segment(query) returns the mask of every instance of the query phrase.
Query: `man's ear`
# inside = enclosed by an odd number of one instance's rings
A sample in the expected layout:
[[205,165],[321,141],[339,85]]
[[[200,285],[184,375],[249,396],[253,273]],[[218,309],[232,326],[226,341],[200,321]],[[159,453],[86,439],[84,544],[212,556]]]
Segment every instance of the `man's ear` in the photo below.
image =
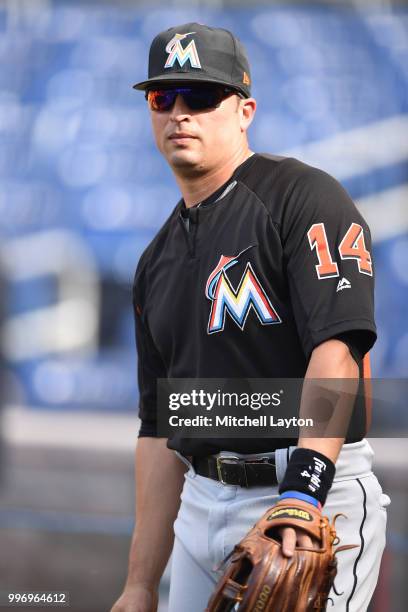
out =
[[240,123],[241,131],[244,132],[248,129],[254,117],[256,110],[256,106],[257,106],[255,98],[247,98],[245,99],[241,99],[238,111],[240,114]]

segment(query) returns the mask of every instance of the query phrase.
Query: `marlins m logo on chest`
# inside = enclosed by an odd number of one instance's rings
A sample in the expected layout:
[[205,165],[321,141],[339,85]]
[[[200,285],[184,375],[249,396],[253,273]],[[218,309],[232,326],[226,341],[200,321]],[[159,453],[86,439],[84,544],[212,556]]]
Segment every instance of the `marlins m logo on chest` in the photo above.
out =
[[227,312],[242,331],[243,330],[250,310],[253,309],[261,324],[266,325],[281,323],[281,319],[272,305],[256,275],[249,261],[248,262],[237,289],[234,289],[226,273],[227,269],[237,264],[239,256],[231,257],[221,255],[219,262],[208,278],[205,291],[205,295],[212,303],[207,329],[208,335],[223,331]]
[[181,68],[189,60],[191,67],[201,69],[201,65],[194,39],[193,41],[192,39],[184,49],[180,42],[196,32],[191,32],[183,34],[176,34],[169,42],[166,47],[166,51],[169,55],[164,67],[169,68],[173,67],[177,60]]

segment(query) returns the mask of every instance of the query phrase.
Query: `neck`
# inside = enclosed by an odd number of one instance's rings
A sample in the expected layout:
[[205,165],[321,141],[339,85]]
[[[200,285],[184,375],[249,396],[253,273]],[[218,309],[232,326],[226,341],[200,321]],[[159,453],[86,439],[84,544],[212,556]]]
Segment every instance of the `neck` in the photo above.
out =
[[229,158],[222,164],[216,168],[210,170],[206,173],[187,176],[175,173],[176,180],[187,208],[189,208],[203,201],[223,185],[231,176],[237,167],[254,153],[247,147]]

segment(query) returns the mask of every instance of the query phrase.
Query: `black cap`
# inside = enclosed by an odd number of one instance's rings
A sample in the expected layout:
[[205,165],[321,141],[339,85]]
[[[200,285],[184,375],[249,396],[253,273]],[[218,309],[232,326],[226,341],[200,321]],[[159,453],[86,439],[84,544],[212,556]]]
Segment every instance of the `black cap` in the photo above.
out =
[[250,97],[250,73],[249,64],[246,52],[242,44],[232,33],[225,29],[209,27],[198,23],[188,23],[168,29],[155,37],[150,47],[148,79],[133,86],[136,90],[144,90],[152,86],[177,83],[201,82],[206,83],[217,83],[232,87],[240,92],[246,97]]

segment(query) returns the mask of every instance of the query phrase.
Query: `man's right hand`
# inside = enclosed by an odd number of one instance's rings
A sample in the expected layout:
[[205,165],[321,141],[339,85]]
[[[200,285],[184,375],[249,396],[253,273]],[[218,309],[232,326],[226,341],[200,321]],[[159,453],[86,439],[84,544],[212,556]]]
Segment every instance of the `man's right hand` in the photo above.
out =
[[168,562],[174,542],[174,531],[173,526],[179,510],[186,466],[167,446],[166,438],[140,437],[137,443],[135,459],[136,492],[135,507],[135,525],[129,553],[127,578],[121,595],[111,609],[111,612],[157,612],[159,583]]
[[122,594],[112,607],[111,612],[156,612],[158,605],[158,592],[143,585],[136,585],[134,586],[125,588]]

